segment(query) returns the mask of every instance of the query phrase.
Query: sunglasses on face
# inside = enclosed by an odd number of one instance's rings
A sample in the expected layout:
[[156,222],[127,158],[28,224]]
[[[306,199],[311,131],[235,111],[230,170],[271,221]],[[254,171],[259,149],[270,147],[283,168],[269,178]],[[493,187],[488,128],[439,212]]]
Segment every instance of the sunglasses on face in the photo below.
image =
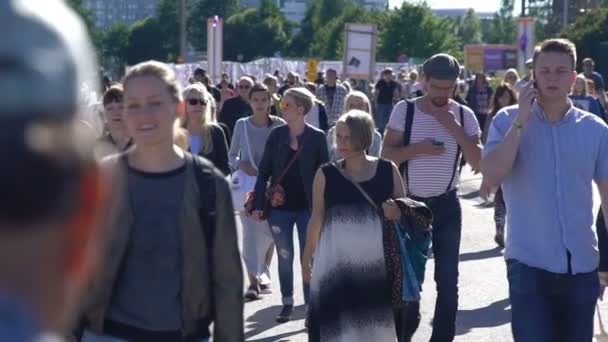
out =
[[251,87],[252,86],[246,85],[239,85],[239,89],[250,89]]
[[280,104],[281,111],[282,110],[286,110],[290,108],[290,104],[284,101],[283,100]]
[[198,105],[205,106],[207,105],[207,101],[203,99],[188,99],[187,102],[191,105],[193,106]]

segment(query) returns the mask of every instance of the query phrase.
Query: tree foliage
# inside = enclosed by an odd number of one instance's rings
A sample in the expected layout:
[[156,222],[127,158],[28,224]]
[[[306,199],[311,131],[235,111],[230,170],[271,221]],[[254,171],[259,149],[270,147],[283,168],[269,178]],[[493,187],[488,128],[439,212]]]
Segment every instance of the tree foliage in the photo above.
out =
[[[577,20],[560,33],[561,37],[566,38],[572,41],[576,44],[579,65],[583,58],[590,57],[600,61],[608,55],[608,8],[601,8],[589,12],[577,18]],[[604,63],[598,63],[599,68],[605,68]],[[603,47],[605,55],[601,55]]]
[[206,50],[207,36],[207,19],[211,18],[216,15],[225,20],[239,10],[238,0],[193,0],[189,3],[188,10],[188,20],[187,24],[188,32],[188,40],[191,45],[197,49],[202,50]]
[[482,22],[482,35],[484,43],[495,44],[515,44],[517,37],[517,23],[513,17],[514,5],[514,0],[502,0],[499,12],[495,14],[493,19]]
[[454,21],[455,29],[456,34],[460,40],[461,44],[461,48],[466,44],[478,44],[482,42],[482,24],[480,19],[473,9],[468,9],[464,16],[459,17]]
[[[277,52],[285,51],[287,49],[293,25],[287,21],[285,17],[271,0],[263,0],[259,8],[253,8],[242,11],[231,16],[226,20],[224,28],[224,58],[228,60],[237,60],[238,55],[242,55],[244,61],[248,61],[258,57],[268,57],[272,56]],[[238,37],[238,39],[231,39],[226,37]]]
[[452,23],[446,19],[441,19],[435,16],[426,4],[412,4],[404,2],[400,8],[390,12],[380,36],[381,42],[378,51],[378,60],[395,61],[402,54],[418,57],[427,57],[440,52],[451,53],[455,55],[463,55],[459,47],[459,40],[453,35],[454,29]]

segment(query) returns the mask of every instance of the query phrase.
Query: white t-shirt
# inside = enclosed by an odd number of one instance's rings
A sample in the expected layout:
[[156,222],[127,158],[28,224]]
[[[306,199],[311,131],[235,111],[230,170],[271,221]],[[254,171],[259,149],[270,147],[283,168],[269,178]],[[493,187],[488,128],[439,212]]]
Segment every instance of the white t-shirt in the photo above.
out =
[[320,129],[319,104],[315,103],[311,109],[307,114],[305,117],[305,122],[310,125],[316,128]]
[[[445,152],[439,156],[424,155],[410,160],[408,164],[408,175],[404,175],[405,182],[408,194],[420,197],[433,197],[445,193],[454,173],[454,168],[457,150],[457,144],[453,136],[432,116],[421,111],[419,107],[415,105],[410,144],[417,143],[429,138],[444,142]],[[387,127],[400,132],[404,131],[407,102],[402,100],[394,107]],[[482,133],[473,111],[469,108],[463,105],[464,131],[469,136],[478,136]],[[460,123],[460,106],[456,101],[451,101],[451,110],[454,114],[456,121]],[[457,160],[457,167],[450,190],[457,188],[459,181],[459,175],[458,168],[461,160]]]

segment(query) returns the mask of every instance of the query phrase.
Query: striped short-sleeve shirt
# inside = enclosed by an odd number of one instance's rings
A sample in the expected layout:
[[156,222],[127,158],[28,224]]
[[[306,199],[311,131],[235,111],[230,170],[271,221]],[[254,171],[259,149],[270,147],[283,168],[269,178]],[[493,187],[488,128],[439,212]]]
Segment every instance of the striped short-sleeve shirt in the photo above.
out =
[[[454,177],[450,190],[457,188],[459,181],[459,175],[458,168],[454,173],[454,166],[459,165],[460,160],[456,161],[457,155],[457,144],[453,136],[432,116],[420,110],[416,102],[411,134],[410,143],[417,143],[429,138],[444,142],[445,152],[437,156],[426,155],[417,157],[409,161],[408,168],[408,174],[403,176],[408,186],[407,194],[421,197],[431,197],[440,195],[446,192],[452,178]],[[463,106],[463,112],[464,124],[460,122],[460,104],[451,100],[450,109],[456,119],[464,128],[465,132],[468,136],[479,136],[481,132],[478,122],[473,112],[470,108]],[[394,107],[389,120],[388,127],[399,132],[403,132],[405,127],[405,120],[407,109],[407,102],[401,101]]]

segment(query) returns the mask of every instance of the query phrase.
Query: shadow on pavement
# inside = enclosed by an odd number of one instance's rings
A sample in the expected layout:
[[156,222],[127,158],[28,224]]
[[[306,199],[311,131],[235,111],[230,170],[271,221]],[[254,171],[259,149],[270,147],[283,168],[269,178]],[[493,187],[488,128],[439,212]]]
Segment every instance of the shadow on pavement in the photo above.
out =
[[501,250],[503,249],[499,247],[495,247],[495,248],[488,250],[474,252],[468,253],[464,253],[460,255],[460,261],[462,262],[478,260],[492,258],[502,256]]
[[287,342],[291,340],[286,338],[288,337],[302,333],[303,333],[307,330],[306,329],[302,329],[298,331],[292,331],[285,333],[269,337],[262,338],[253,340],[246,340],[249,342]]
[[510,323],[510,307],[508,310],[510,303],[508,298],[495,302],[486,307],[470,310],[458,310],[456,333],[458,335],[463,335],[475,328],[488,328],[495,327]]
[[[295,331],[265,338],[253,340],[248,340],[252,337],[263,333],[275,327],[280,324],[275,322],[276,315],[279,313],[282,307],[281,305],[274,305],[276,306],[267,307],[258,311],[254,314],[246,319],[245,324],[246,329],[245,338],[248,341],[280,341],[280,338],[282,338],[298,334],[306,330]],[[294,312],[292,316],[292,321],[301,320],[305,319],[305,305],[294,307]]]
[[473,199],[479,197],[480,193],[479,190],[476,190],[468,193],[464,193],[460,195],[461,198],[466,199]]

